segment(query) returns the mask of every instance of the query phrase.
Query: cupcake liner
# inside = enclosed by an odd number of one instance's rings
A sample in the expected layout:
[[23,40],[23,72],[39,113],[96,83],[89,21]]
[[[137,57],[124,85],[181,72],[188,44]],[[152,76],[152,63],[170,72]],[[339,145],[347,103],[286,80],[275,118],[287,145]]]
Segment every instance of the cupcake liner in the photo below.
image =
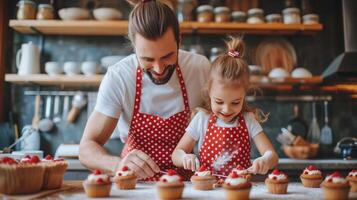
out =
[[191,179],[192,185],[193,183],[193,188],[197,190],[212,190],[214,185],[216,181],[215,177],[198,177],[192,176]]
[[319,188],[322,181],[322,178],[318,179],[308,179],[301,177],[300,178],[301,180],[303,185],[306,187],[317,188]]
[[126,190],[135,189],[136,183],[137,183],[137,179],[134,175],[132,178],[128,178],[124,177],[116,179],[115,182],[117,188],[120,189]]
[[63,177],[68,165],[66,162],[58,161],[55,162],[47,163],[44,164],[45,168],[44,179],[42,188],[45,189],[56,189],[61,188],[63,180]]
[[41,190],[43,182],[44,172],[45,168],[41,165],[35,164],[21,164],[17,165],[0,165],[0,193],[9,194],[26,194],[38,192]]
[[353,192],[357,192],[357,181],[351,181],[350,179],[349,183],[351,187],[351,190],[349,191]]
[[96,197],[108,197],[110,194],[111,188],[111,184],[105,184],[101,185],[95,184],[89,184],[85,181],[84,183],[83,181],[83,185],[86,195],[89,197],[95,198]]
[[348,199],[349,193],[349,189],[351,188],[347,187],[333,188],[324,186],[322,185],[324,197],[325,199],[330,200]]
[[251,188],[249,187],[250,188],[242,189],[229,189],[225,188],[224,190],[226,195],[226,200],[248,200],[249,198]]
[[159,199],[164,200],[170,200],[177,199],[181,199],[184,188],[184,185],[178,185],[176,186],[157,186],[157,190],[159,198]]
[[281,183],[277,182],[272,182],[268,180],[265,181],[265,182],[269,193],[276,194],[285,194],[287,193],[288,183],[288,182]]

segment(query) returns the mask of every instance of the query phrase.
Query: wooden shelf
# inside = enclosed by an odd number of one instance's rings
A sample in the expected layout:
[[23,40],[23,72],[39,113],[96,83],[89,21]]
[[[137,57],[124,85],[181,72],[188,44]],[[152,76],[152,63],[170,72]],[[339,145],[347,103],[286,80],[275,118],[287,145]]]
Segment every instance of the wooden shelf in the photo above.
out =
[[[128,21],[105,21],[87,20],[73,21],[51,20],[10,20],[9,26],[20,33],[33,34],[58,35],[126,35],[128,31]],[[192,34],[194,31],[200,34],[231,34],[235,33],[256,34],[277,35],[275,34],[288,35],[301,33],[302,34],[312,34],[322,30],[323,28],[322,24],[309,25],[297,24],[293,24],[289,25],[285,24],[258,24],[236,23],[232,22],[224,23],[216,23],[212,22],[208,23],[192,22],[184,22],[180,24],[182,34]]]

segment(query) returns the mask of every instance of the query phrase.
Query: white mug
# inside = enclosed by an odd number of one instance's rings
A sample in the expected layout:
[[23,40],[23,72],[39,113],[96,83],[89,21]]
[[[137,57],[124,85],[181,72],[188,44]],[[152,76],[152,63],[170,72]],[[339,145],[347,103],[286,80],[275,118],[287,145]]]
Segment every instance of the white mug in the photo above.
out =
[[86,61],[84,62],[83,62],[81,66],[81,70],[84,75],[88,75],[88,76],[97,74],[99,69],[98,63],[94,61]]
[[68,61],[64,63],[64,72],[68,75],[73,75],[80,74],[80,67],[79,67],[77,62],[69,61]]
[[63,69],[62,68],[58,62],[54,62],[52,61],[50,62],[46,62],[45,65],[45,69],[46,73],[50,75],[51,76],[61,74],[63,73]]

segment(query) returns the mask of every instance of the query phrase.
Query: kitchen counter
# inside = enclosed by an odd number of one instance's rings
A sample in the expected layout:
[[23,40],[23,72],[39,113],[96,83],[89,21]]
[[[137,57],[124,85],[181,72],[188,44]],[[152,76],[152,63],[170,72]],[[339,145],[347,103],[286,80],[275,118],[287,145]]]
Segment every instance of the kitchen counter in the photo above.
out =
[[[322,199],[323,195],[322,189],[318,188],[307,188],[303,187],[301,183],[290,183],[288,187],[288,194],[278,195],[271,194],[267,193],[267,189],[264,183],[260,182],[258,183],[253,183],[252,189],[250,195],[250,199],[287,199],[291,200],[296,199]],[[113,185],[110,195],[111,199],[121,199],[125,200],[140,199],[158,199],[156,190],[155,183],[151,182],[139,182],[135,190],[119,190]],[[200,191],[193,189],[191,182],[185,182],[185,188],[183,194],[183,199],[202,200],[224,199],[225,195],[223,189],[224,188],[217,188],[213,190],[207,191]],[[82,182],[78,181],[66,181],[63,185],[70,185],[78,188],[74,190],[62,191],[45,197],[49,198],[62,199],[88,199],[81,187]],[[350,199],[357,199],[357,193],[350,193]]]

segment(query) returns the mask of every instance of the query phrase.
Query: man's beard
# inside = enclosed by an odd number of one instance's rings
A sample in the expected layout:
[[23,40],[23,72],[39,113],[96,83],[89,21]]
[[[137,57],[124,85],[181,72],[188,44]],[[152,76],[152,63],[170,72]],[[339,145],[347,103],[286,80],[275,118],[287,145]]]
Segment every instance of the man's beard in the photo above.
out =
[[159,85],[166,84],[170,79],[172,75],[175,70],[176,66],[176,64],[170,64],[172,65],[167,65],[164,70],[163,74],[167,74],[162,78],[158,79],[154,78],[154,76],[152,74],[153,69],[145,70],[144,68],[144,71],[149,77],[153,83]]

